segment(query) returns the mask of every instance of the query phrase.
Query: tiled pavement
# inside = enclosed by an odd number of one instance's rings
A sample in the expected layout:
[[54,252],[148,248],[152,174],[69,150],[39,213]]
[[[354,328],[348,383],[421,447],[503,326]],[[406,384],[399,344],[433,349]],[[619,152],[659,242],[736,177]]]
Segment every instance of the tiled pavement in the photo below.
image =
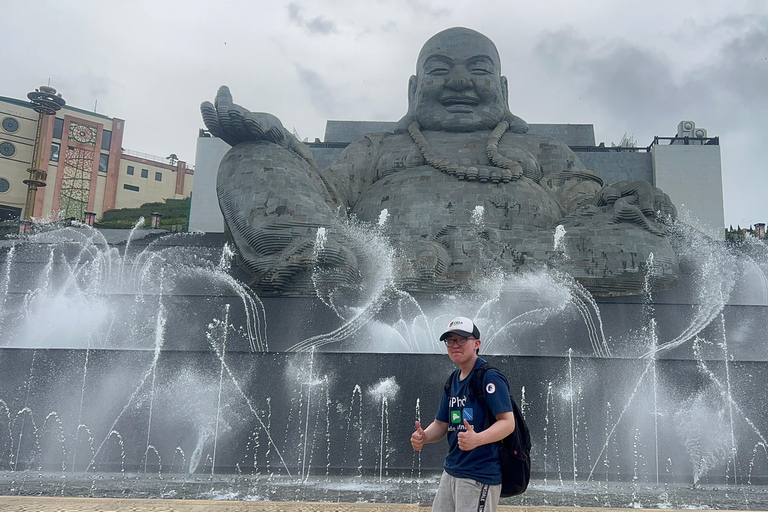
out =
[[[384,512],[431,511],[431,506],[415,504],[330,503],[302,502],[259,502],[153,499],[69,498],[10,496],[0,496],[0,512],[350,512],[354,511],[367,512]],[[499,512],[626,512],[627,509],[556,507],[539,507],[499,506]],[[669,509],[664,512],[674,512]]]

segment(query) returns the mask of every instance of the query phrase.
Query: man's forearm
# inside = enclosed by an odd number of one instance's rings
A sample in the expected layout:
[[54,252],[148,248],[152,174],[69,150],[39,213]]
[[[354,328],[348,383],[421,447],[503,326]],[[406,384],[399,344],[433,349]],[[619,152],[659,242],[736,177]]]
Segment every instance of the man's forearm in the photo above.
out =
[[447,424],[439,422],[435,420],[424,430],[425,434],[424,444],[430,444],[435,443],[441,440],[445,435],[447,431]]
[[482,445],[493,443],[503,439],[515,430],[515,425],[514,418],[504,418],[498,420],[485,430],[477,433],[479,444]]

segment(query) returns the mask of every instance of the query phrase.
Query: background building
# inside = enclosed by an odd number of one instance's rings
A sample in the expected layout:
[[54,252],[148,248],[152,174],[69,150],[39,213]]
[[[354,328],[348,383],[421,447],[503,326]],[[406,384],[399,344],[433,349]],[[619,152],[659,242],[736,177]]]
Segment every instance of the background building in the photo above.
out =
[[224,233],[224,220],[220,210],[216,190],[216,183],[219,164],[226,153],[231,147],[221,139],[211,136],[207,131],[200,129],[196,145],[195,168],[203,168],[205,172],[197,174],[196,185],[197,189],[192,197],[189,218],[189,229],[198,231]]
[[[625,138],[618,146],[596,145],[593,124],[530,124],[530,133],[559,139],[568,145],[579,157],[587,168],[598,174],[606,184],[622,181],[646,181],[662,189],[677,207],[682,218],[710,237],[720,240],[724,239],[724,214],[719,137],[707,137],[706,129],[696,128],[693,121],[682,121],[678,126],[677,134],[670,137],[656,137],[648,147],[638,147]],[[198,189],[192,199],[189,228],[205,231],[223,231],[223,219],[219,210],[216,192],[216,179],[219,163],[230,146],[201,129],[197,144],[196,163]],[[323,140],[307,144],[320,168],[327,168],[349,143],[364,139],[365,133],[390,132],[396,127],[394,122],[338,121],[328,120]]]
[[189,197],[192,191],[194,170],[181,161],[170,162],[166,159],[125,150],[121,146],[126,121],[66,105],[53,115],[39,116],[29,101],[14,99],[0,96],[0,220],[18,219],[24,215],[27,186],[22,182],[29,178],[28,168],[32,167],[35,144],[40,144],[42,170],[47,170],[46,186],[38,188],[31,217],[51,217],[84,219],[84,212],[94,212],[99,220],[104,212],[116,208],[137,207],[145,203]]

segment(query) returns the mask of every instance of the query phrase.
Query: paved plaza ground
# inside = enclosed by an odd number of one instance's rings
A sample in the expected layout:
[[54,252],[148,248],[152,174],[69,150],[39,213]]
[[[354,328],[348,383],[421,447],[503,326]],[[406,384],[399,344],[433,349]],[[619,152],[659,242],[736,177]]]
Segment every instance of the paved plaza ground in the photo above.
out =
[[[124,474],[73,475],[47,474],[32,472],[0,472],[0,511],[80,512],[103,511],[213,511],[366,511],[429,510],[438,482],[435,476],[415,482],[395,480],[379,482],[378,478],[309,478],[298,485],[293,479],[266,478],[232,475],[214,475],[190,477]],[[501,510],[540,512],[554,511],[627,510],[633,509],[680,510],[703,509],[768,511],[768,486],[747,484],[737,486],[714,484],[705,485],[626,483],[547,481],[533,480],[523,496],[502,499]]]
[[[426,504],[391,504],[294,502],[261,502],[149,499],[68,498],[5,496],[0,496],[0,512],[350,512],[354,511],[367,512],[384,512],[431,511],[431,506]],[[629,509],[609,508],[499,506],[500,512],[625,512]],[[675,512],[669,509],[665,512]]]

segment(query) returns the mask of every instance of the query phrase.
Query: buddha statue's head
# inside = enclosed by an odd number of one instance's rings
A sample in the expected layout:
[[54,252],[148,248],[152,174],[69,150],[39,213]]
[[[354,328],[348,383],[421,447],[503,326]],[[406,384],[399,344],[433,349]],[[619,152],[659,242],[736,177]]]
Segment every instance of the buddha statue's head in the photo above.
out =
[[425,130],[464,132],[493,129],[502,119],[510,122],[511,130],[523,133],[528,130],[525,123],[511,114],[508,105],[508,83],[506,77],[502,76],[500,58],[494,43],[484,35],[470,29],[457,27],[442,31],[430,38],[421,49],[417,62],[417,74],[410,78],[408,88],[409,110],[398,126],[402,129],[415,120]]

